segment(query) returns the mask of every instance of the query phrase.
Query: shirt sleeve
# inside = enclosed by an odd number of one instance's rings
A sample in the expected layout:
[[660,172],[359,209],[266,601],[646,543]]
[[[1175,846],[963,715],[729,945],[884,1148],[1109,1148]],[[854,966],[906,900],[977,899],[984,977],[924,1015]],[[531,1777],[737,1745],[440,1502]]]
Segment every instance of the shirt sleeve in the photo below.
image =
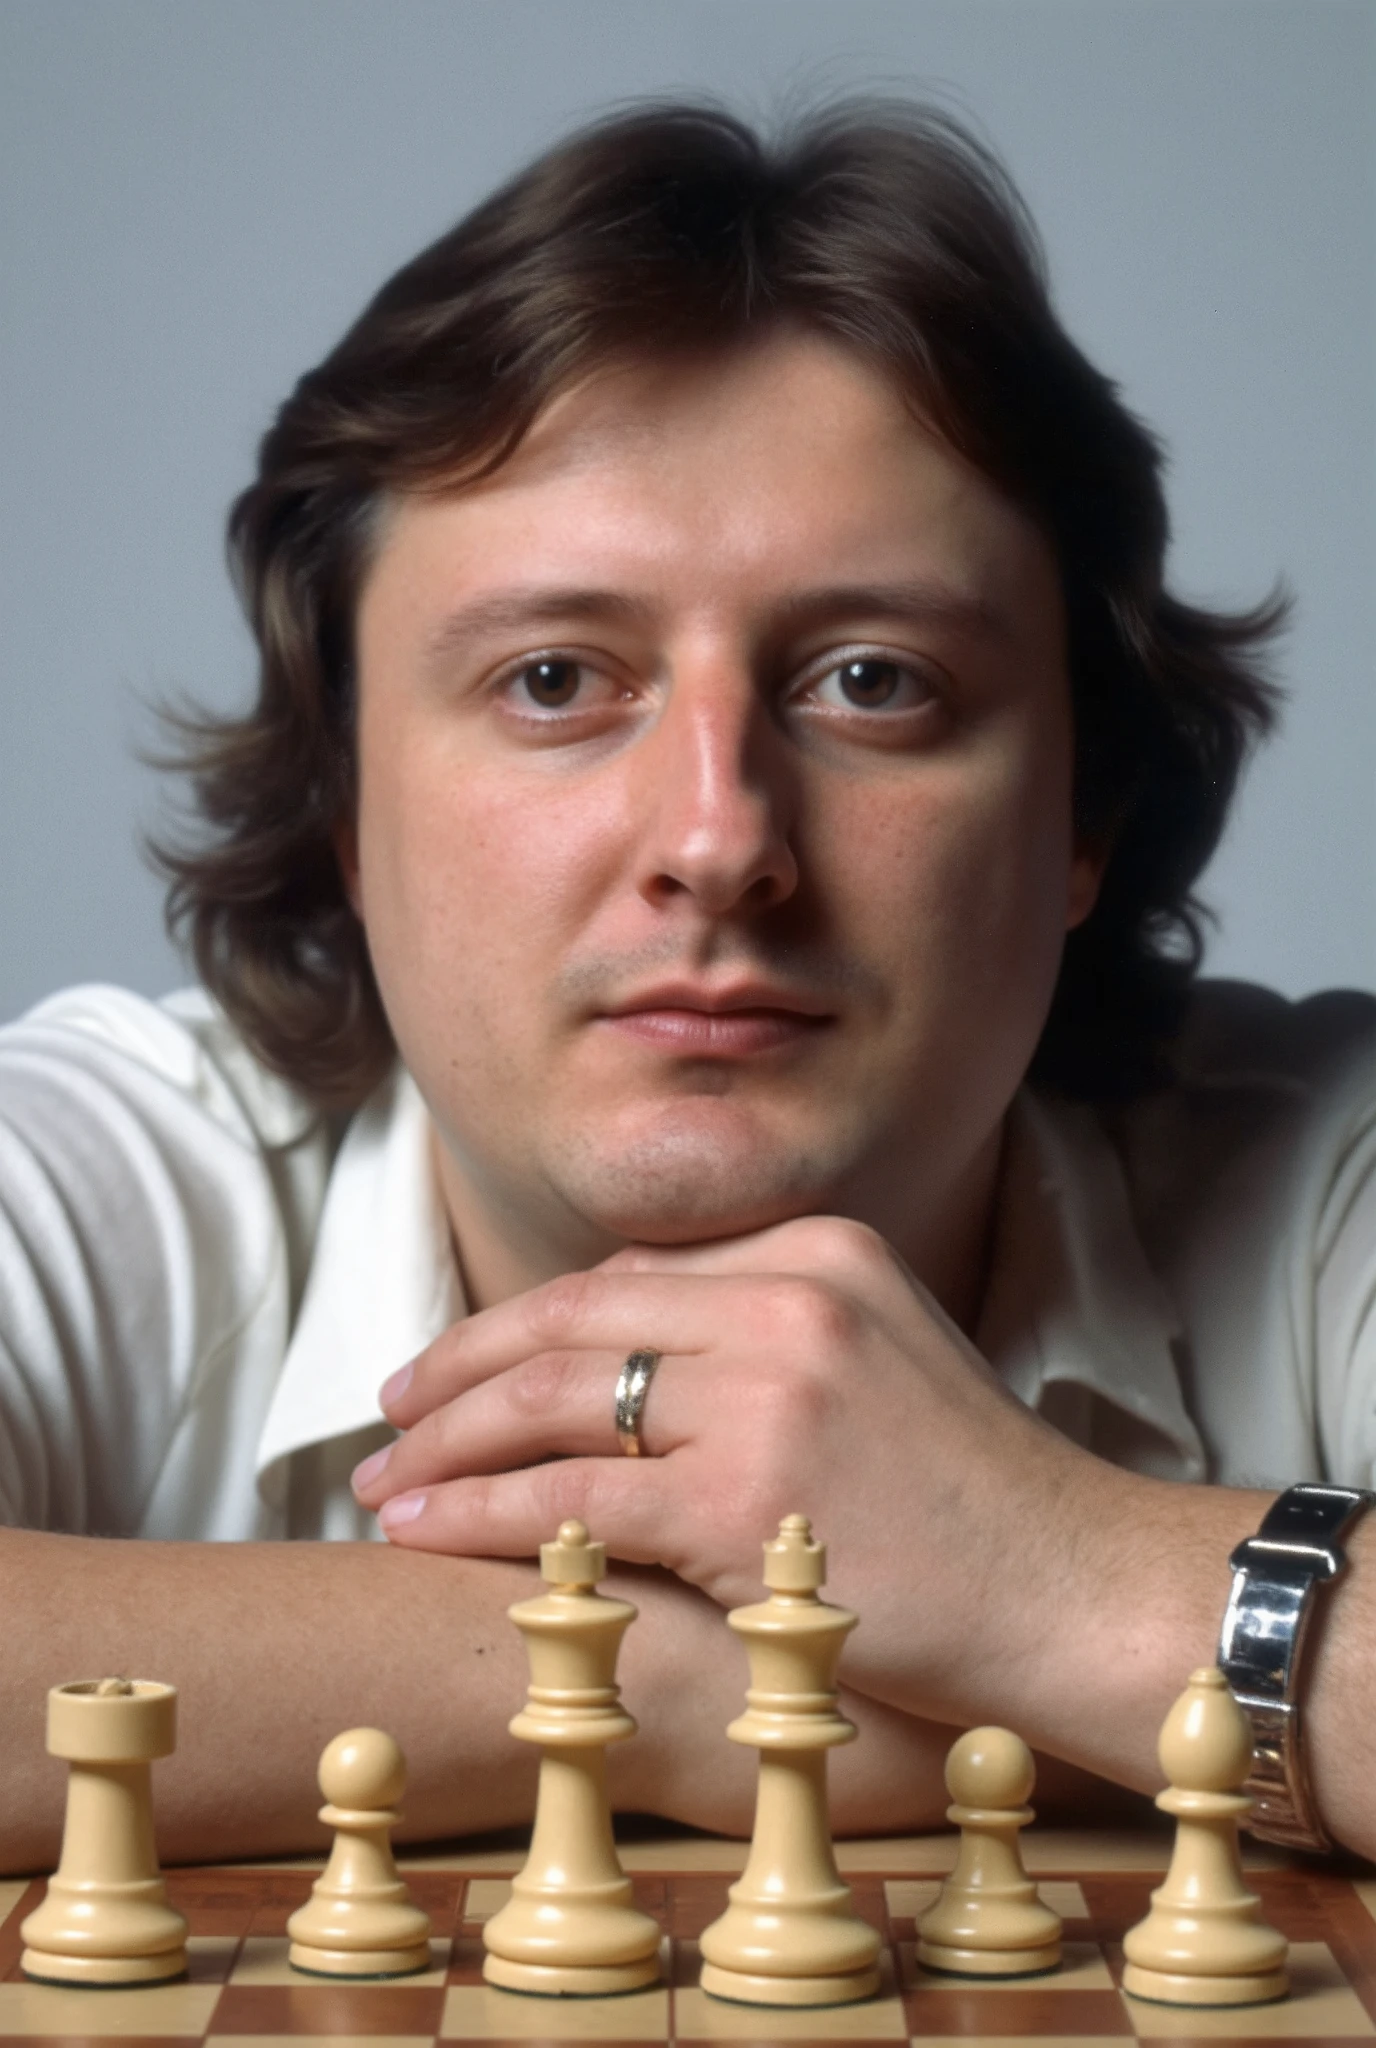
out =
[[134,1535],[167,1449],[201,1381],[274,1293],[286,1304],[290,1284],[279,1147],[258,1128],[233,1074],[217,1064],[204,1033],[173,1010],[113,989],[73,990],[0,1032],[0,1521],[39,1529],[102,1535]]
[[1376,1054],[1361,1063],[1348,1081],[1331,1151],[1332,1163],[1315,1234],[1314,1336],[1321,1428],[1327,1471],[1336,1480],[1365,1487],[1376,1487]]

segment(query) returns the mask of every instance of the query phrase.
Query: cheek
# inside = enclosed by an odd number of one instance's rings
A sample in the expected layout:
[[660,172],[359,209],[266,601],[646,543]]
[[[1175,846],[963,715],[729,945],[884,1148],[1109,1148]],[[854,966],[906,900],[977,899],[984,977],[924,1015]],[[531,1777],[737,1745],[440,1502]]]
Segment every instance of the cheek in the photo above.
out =
[[381,760],[360,793],[359,853],[364,919],[388,1014],[441,1000],[472,1024],[486,1008],[500,1011],[504,1030],[514,1029],[529,1005],[511,1000],[548,962],[578,923],[606,868],[613,815],[594,793],[558,785],[554,779],[533,774],[523,789],[513,791],[511,775],[491,773],[480,763],[447,759],[420,745],[407,754],[397,747]]
[[835,818],[832,871],[841,879],[845,902],[840,917],[869,927],[875,945],[888,953],[909,1010],[963,1012],[990,996],[1034,1018],[1044,1010],[1058,970],[1065,929],[1072,854],[1068,768],[1056,753],[1025,755],[1016,749],[973,764],[967,761],[933,772],[878,803],[866,792],[849,816]]

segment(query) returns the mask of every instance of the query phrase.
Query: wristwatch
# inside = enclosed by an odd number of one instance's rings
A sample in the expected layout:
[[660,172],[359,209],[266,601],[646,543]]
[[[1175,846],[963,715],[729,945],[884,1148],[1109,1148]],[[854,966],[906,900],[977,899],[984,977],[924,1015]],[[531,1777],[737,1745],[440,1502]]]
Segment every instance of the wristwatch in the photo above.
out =
[[1251,1720],[1255,1743],[1253,1767],[1246,1786],[1256,1805],[1244,1825],[1259,1838],[1296,1848],[1325,1851],[1333,1847],[1315,1807],[1301,1740],[1300,1700],[1305,1650],[1320,1589],[1340,1577],[1348,1562],[1339,1541],[1376,1499],[1371,1491],[1303,1482],[1286,1489],[1269,1508],[1256,1534],[1240,1543],[1229,1557],[1234,1576],[1220,1635],[1218,1661],[1237,1700]]

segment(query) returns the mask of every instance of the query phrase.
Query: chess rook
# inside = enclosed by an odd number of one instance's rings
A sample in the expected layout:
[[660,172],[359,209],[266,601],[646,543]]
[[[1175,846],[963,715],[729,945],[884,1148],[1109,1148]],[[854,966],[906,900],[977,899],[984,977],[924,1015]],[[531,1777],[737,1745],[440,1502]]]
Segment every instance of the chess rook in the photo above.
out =
[[150,1764],[175,1750],[177,1696],[173,1687],[151,1681],[114,1678],[59,1685],[48,1696],[47,1749],[70,1764],[61,1859],[43,1902],[24,1921],[22,1967],[29,1977],[71,1985],[104,1986],[155,1983],[182,1975],[186,1969],[186,1921],[168,1904],[154,1842]]
[[406,1764],[398,1743],[381,1729],[359,1728],[341,1733],[326,1746],[319,1764],[319,1785],[326,1802],[318,1818],[336,1831],[329,1859],[308,1900],[287,1922],[291,1966],[310,1974],[349,1977],[383,1977],[409,1974],[429,1967],[429,1917],[411,1902],[393,1860],[390,1835],[402,1816],[397,1806],[405,1791]]
[[829,1830],[826,1779],[827,1749],[855,1738],[856,1728],[836,1709],[836,1673],[843,1644],[858,1617],[817,1597],[825,1576],[825,1549],[812,1539],[807,1518],[791,1514],[781,1523],[778,1538],[764,1545],[767,1601],[731,1612],[728,1623],[745,1641],[752,1673],[746,1711],[727,1731],[732,1740],[760,1748],[756,1817],[747,1867],[729,1891],[730,1906],[703,1934],[701,1986],[715,1996],[747,2003],[779,2006],[837,2005],[867,1998],[878,1989],[880,1937],[854,1910],[850,1892],[837,1871]]
[[605,1550],[578,1520],[563,1522],[555,1542],[541,1546],[541,1572],[550,1590],[508,1610],[525,1641],[532,1674],[525,1707],[509,1725],[514,1736],[542,1746],[535,1818],[528,1861],[513,1883],[511,1899],[484,1927],[484,1978],[504,1988],[550,1995],[595,1995],[635,1989],[658,1980],[660,1931],[657,1921],[638,1910],[614,1845],[605,1776],[605,1748],[634,1734],[636,1723],[621,1705],[614,1673],[621,1637],[637,1611],[631,1604],[600,1595],[595,1588],[605,1572]]
[[946,1784],[953,1801],[946,1817],[961,1830],[957,1860],[935,1903],[918,1921],[918,1959],[925,1967],[962,1975],[999,1978],[1054,1970],[1061,1958],[1061,1921],[1041,1900],[1022,1863],[1018,1836],[1035,1815],[1027,1803],[1035,1782],[1035,1763],[1026,1742],[1008,1729],[985,1727],[968,1731],[951,1747],[946,1764]]
[[1124,1990],[1140,1998],[1178,2005],[1237,2006],[1273,2001],[1286,1995],[1288,1943],[1261,1919],[1259,1899],[1244,1884],[1237,1839],[1238,1824],[1254,1804],[1242,1790],[1252,1762],[1252,1729],[1218,1668],[1195,1670],[1162,1726],[1158,1755],[1169,1785],[1155,1803],[1178,1823],[1166,1881],[1153,1893],[1150,1913],[1125,1938]]

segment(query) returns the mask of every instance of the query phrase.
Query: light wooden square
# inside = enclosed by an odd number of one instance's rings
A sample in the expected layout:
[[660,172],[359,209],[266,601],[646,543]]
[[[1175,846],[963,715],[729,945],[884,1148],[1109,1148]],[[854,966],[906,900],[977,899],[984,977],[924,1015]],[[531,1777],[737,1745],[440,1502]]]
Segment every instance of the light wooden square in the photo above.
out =
[[188,1982],[114,1989],[72,1988],[19,1981],[0,1983],[0,2035],[67,2036],[86,2042],[100,2036],[199,2036],[205,2032],[221,1993],[219,1983]]
[[463,1917],[465,1921],[483,1922],[491,1918],[510,1900],[513,1881],[509,1878],[471,1878],[468,1884],[464,1901]]
[[483,1984],[452,1986],[446,1994],[439,2038],[475,2041],[485,2039],[559,2041],[595,2040],[634,2042],[664,2042],[669,2034],[669,1991],[664,1984],[617,1996],[588,1998],[527,1995]]
[[945,1875],[954,1864],[958,1837],[950,1830],[929,1835],[895,1838],[868,1838],[852,1841],[837,1841],[834,1845],[838,1868],[843,1875],[862,1874],[877,1871],[916,1875]]
[[662,1842],[642,1842],[618,1846],[618,1855],[624,1870],[630,1873],[740,1874],[744,1869],[749,1847],[747,1842],[718,1839],[669,1839]]

